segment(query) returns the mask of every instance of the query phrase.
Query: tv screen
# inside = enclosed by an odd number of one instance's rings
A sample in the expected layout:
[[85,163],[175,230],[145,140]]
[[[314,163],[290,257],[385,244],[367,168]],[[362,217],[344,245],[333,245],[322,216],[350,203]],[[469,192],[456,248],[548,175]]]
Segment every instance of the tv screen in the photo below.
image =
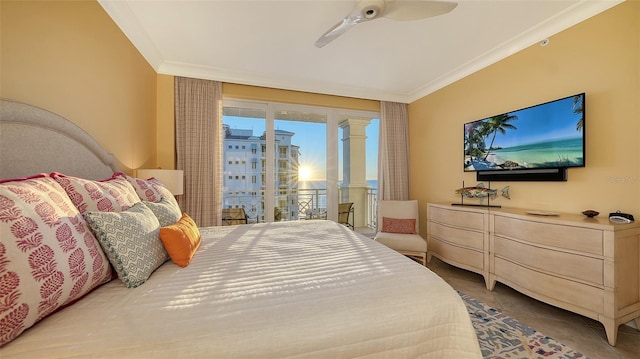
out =
[[581,93],[549,102],[467,123],[464,126],[464,171],[490,171],[579,167],[585,167],[585,94]]

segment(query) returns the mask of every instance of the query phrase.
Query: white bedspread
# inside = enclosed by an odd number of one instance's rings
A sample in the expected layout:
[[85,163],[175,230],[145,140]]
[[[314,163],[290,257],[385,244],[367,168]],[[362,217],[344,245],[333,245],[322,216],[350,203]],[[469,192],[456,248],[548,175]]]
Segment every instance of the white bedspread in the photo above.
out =
[[463,302],[453,289],[431,271],[385,247],[342,226],[329,221],[305,221],[209,228],[202,229],[203,242],[192,263],[183,269],[168,261],[154,273],[145,284],[129,290],[117,279],[101,287],[77,303],[45,319],[0,350],[0,358],[27,357],[54,358],[60,357],[171,358],[274,358],[292,357],[309,358],[369,357],[406,358],[481,358],[476,336]]

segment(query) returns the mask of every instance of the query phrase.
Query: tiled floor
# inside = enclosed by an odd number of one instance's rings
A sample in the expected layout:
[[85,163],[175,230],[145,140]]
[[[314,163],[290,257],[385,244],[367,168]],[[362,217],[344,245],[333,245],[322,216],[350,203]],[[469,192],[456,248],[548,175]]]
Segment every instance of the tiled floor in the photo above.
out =
[[433,257],[428,266],[431,270],[438,274],[454,288],[467,294],[481,301],[490,306],[500,310],[513,318],[521,321],[544,334],[550,336],[593,359],[606,358],[640,358],[640,332],[626,325],[620,326],[618,334],[617,344],[614,348],[608,344],[603,326],[597,321],[546,304],[528,297],[501,283],[497,283],[493,291],[486,290],[483,276],[449,265]]

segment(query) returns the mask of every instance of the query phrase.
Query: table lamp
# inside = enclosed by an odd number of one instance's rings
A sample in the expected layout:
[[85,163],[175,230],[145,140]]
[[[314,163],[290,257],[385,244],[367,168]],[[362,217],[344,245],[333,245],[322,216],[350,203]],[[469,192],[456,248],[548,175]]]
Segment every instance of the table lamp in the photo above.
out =
[[162,183],[174,196],[181,195],[184,193],[184,174],[182,170],[177,170],[161,169],[136,169],[136,177],[147,179],[152,177],[156,179]]

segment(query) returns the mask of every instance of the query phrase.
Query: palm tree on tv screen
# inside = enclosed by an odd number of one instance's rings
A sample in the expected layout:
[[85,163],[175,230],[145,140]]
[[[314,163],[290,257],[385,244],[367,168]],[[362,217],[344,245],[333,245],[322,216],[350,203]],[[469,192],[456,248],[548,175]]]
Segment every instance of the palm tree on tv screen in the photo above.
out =
[[480,130],[481,126],[481,122],[474,122],[466,125],[465,130],[465,142],[466,154],[470,156],[470,158],[477,157],[481,156],[484,151],[484,135]]
[[582,95],[577,95],[573,97],[573,103],[572,107],[574,115],[575,114],[579,114],[581,115],[576,125],[576,130],[578,131],[582,131],[584,124],[584,114],[583,99]]
[[485,123],[487,136],[493,133],[493,136],[490,144],[485,154],[484,160],[486,160],[488,156],[493,148],[493,145],[498,132],[502,134],[506,134],[506,130],[515,130],[518,128],[513,125],[509,123],[518,119],[517,116],[507,113],[503,114],[489,118]]

